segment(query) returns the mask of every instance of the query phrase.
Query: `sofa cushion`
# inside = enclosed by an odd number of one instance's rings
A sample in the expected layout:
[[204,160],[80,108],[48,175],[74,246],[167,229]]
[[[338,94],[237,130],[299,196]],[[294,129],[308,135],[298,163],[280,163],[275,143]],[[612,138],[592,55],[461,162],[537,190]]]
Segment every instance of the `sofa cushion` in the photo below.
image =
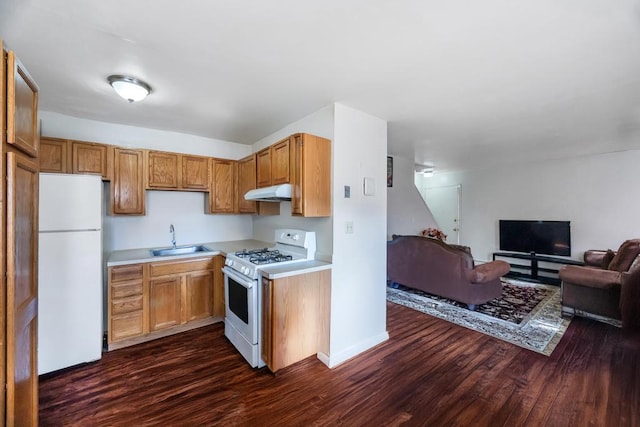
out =
[[570,283],[575,285],[593,288],[608,289],[620,286],[622,276],[620,272],[611,270],[605,270],[594,268],[586,268],[579,266],[566,265],[561,268],[559,273],[560,277],[564,283]]
[[623,272],[627,271],[633,262],[636,257],[640,254],[640,239],[636,239],[632,240],[628,240],[623,243],[618,250],[616,254],[610,263],[607,269],[616,271]]
[[636,271],[640,270],[640,253],[634,260],[628,270],[628,274],[629,272],[630,274]]
[[602,268],[604,269],[608,269],[608,267],[611,262],[615,256],[615,252],[610,249],[609,248],[603,257],[602,262]]

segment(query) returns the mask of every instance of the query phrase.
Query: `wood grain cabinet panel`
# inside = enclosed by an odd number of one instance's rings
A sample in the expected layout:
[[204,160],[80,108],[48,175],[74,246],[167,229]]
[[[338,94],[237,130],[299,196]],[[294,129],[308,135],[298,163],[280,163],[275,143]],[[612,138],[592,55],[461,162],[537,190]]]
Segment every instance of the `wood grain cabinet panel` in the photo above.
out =
[[144,170],[144,159],[142,150],[138,150],[115,148],[114,161],[114,172],[113,181],[111,187],[111,210],[113,214],[134,215],[145,215]]
[[248,213],[253,214],[257,212],[257,201],[245,200],[244,196],[248,191],[256,188],[256,155],[253,154],[238,161],[237,166],[238,170],[237,175],[237,211],[240,213]]
[[160,189],[177,189],[179,186],[180,177],[179,162],[179,155],[176,153],[172,153],[149,151],[148,156],[149,173],[148,174],[148,187],[151,189],[155,188]]
[[291,149],[293,163],[291,176],[292,194],[292,215],[308,217],[326,217],[331,215],[331,142],[327,139],[308,134],[295,134],[290,137]]
[[257,165],[257,188],[267,187],[272,185],[271,172],[271,151],[269,146],[257,153],[256,157]]
[[156,331],[181,324],[182,319],[181,302],[181,280],[180,276],[170,276],[150,280],[149,290],[149,331]]
[[209,189],[209,158],[198,156],[182,155],[182,175],[181,188],[186,189],[199,190],[201,191]]
[[184,304],[185,310],[185,316],[187,322],[212,316],[213,314],[213,271],[203,271],[188,274],[185,278],[186,295]]
[[114,148],[104,144],[91,143],[72,141],[72,173],[77,174],[94,174],[101,175],[105,179],[109,179],[109,150]]
[[269,369],[273,372],[297,362],[320,351],[327,352],[328,344],[329,305],[330,269],[317,272],[286,277],[281,279],[271,280],[263,277],[262,284],[262,357]]
[[40,153],[39,157],[40,161],[40,172],[61,173],[72,173],[71,166],[71,142],[67,140],[55,138],[42,137],[40,141]]
[[7,116],[6,129],[6,142],[31,157],[38,157],[39,149],[38,100],[39,88],[26,69],[12,51],[8,51],[7,56],[6,80],[6,112]]
[[108,274],[107,311],[108,323],[107,331],[108,341],[110,345],[115,342],[141,336],[145,333],[145,317],[147,312],[145,308],[144,281],[144,264],[133,264],[131,265],[117,266],[108,268]]
[[206,201],[206,209],[207,213],[233,213],[236,211],[235,207],[236,185],[236,161],[217,159],[212,159],[211,164],[211,189]]
[[271,179],[272,185],[284,184],[290,182],[290,142],[288,138],[271,146]]

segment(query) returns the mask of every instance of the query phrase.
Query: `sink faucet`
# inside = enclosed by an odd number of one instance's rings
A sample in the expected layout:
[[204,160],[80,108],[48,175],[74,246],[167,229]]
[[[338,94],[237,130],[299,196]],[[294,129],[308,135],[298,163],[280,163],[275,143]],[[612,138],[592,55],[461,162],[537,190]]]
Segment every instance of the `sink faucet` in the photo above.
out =
[[175,229],[173,224],[170,224],[170,233],[172,233],[172,244],[174,249],[176,248],[176,244]]

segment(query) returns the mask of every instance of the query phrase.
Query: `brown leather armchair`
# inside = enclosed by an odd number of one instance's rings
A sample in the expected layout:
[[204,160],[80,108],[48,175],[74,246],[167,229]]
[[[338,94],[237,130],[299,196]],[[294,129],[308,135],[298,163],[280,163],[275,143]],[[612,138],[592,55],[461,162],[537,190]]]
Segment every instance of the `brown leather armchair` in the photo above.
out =
[[[626,240],[616,252],[599,250],[589,250],[584,253],[585,266],[565,266],[560,269],[559,275],[562,281],[562,310],[564,314],[575,315],[596,315],[623,321],[623,324],[629,324],[635,316],[634,312],[640,309],[636,288],[640,287],[639,274],[633,274],[640,271],[640,239]],[[622,305],[625,309],[623,316]]]
[[500,277],[508,273],[510,269],[509,264],[504,261],[495,261],[482,264],[476,267],[468,247],[447,244],[436,239],[418,236],[394,236],[394,239],[387,242],[387,280],[393,283],[397,283],[429,293],[458,301],[467,304],[470,310],[474,310],[476,304],[481,304],[498,297],[502,294],[502,286]]

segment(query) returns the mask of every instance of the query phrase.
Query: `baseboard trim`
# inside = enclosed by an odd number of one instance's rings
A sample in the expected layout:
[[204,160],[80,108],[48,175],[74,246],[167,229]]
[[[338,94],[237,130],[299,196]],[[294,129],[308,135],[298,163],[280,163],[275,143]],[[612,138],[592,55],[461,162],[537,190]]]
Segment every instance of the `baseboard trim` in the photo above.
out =
[[390,335],[385,330],[384,332],[353,345],[335,354],[318,353],[317,356],[320,361],[330,368],[333,368],[362,353],[388,340]]

